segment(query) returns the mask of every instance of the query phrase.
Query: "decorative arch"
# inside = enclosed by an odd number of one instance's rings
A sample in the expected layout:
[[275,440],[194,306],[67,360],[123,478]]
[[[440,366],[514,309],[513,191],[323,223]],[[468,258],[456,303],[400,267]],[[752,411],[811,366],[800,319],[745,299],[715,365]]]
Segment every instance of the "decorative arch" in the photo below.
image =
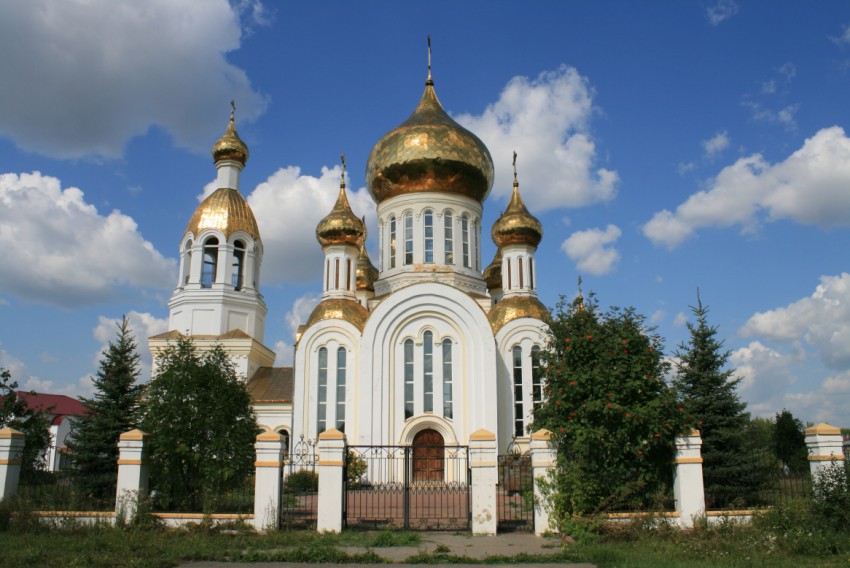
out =
[[443,437],[445,445],[458,445],[458,439],[453,426],[448,420],[438,416],[421,415],[408,421],[398,437],[397,443],[400,445],[412,445],[416,434],[427,429],[432,429],[440,433]]

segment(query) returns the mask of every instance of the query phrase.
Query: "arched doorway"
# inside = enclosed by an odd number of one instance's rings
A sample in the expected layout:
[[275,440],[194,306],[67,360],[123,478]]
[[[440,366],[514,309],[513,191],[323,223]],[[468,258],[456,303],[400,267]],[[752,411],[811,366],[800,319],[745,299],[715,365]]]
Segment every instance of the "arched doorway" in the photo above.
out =
[[429,428],[420,431],[414,436],[412,444],[413,483],[430,482],[444,482],[444,438],[438,431]]

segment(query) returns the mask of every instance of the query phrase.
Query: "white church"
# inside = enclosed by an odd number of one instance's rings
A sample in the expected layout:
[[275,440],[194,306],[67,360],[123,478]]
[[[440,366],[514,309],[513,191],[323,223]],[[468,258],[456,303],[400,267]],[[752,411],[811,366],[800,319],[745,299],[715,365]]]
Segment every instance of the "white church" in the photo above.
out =
[[489,231],[498,248],[494,260],[482,270],[482,211],[493,184],[494,167],[490,153],[480,139],[450,118],[437,98],[429,69],[423,96],[408,119],[377,141],[366,163],[366,183],[377,208],[379,255],[376,269],[365,249],[367,227],[347,199],[344,168],[337,203],[315,229],[324,259],[322,299],[295,337],[295,356],[292,368],[274,367],[275,354],[263,344],[266,308],[260,288],[263,245],[255,216],[239,191],[239,176],[248,159],[248,149],[236,132],[233,113],[224,136],[213,146],[218,188],[193,213],[180,243],[179,280],[169,303],[169,332],[149,338],[153,357],[180,334],[188,335],[201,349],[222,344],[246,381],[261,428],[282,433],[288,440],[313,439],[328,428],[343,430],[350,445],[464,445],[479,428],[496,433],[500,451],[513,442],[525,445],[533,409],[543,395],[536,353],[546,345],[548,312],[537,297],[535,253],[542,236],[542,226],[523,204],[514,167],[513,194],[506,209]]

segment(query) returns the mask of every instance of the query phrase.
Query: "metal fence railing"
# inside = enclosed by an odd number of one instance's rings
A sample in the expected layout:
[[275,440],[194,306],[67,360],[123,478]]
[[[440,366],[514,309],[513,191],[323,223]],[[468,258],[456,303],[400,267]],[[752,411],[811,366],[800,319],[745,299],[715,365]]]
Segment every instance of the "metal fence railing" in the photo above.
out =
[[58,472],[42,471],[23,471],[19,479],[17,498],[21,506],[34,511],[84,511],[103,512],[115,510],[115,498],[117,474],[113,472],[82,476],[78,471],[66,469]]

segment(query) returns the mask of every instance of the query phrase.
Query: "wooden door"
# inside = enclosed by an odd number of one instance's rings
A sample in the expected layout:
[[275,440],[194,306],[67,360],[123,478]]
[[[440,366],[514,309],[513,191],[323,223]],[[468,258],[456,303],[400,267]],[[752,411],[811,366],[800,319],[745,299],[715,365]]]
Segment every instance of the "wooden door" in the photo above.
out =
[[444,482],[444,439],[440,433],[432,429],[425,429],[415,435],[413,441],[413,482]]

